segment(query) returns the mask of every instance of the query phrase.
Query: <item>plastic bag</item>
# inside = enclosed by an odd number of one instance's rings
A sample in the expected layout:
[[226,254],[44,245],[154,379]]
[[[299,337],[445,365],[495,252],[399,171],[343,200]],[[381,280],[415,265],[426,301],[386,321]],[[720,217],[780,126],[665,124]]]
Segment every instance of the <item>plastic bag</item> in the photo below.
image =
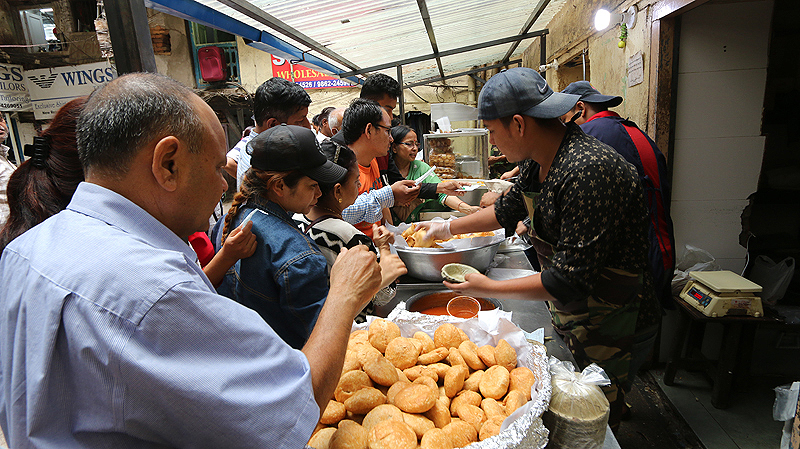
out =
[[767,256],[761,255],[755,259],[748,278],[762,287],[762,291],[760,295],[762,302],[771,305],[775,305],[778,300],[782,299],[793,277],[795,269],[795,263],[794,258],[788,257],[777,263]]
[[800,389],[800,382],[794,382],[790,384],[779,386],[774,389],[776,393],[776,399],[773,408],[773,419],[777,421],[785,421],[783,430],[780,449],[788,449],[790,445],[791,432],[791,428],[796,412],[798,404],[798,393]]
[[718,271],[722,268],[716,263],[714,256],[707,251],[690,245],[685,245],[684,250],[677,262],[674,275],[671,286],[673,295],[679,296],[687,282],[690,280],[689,272],[694,271]]
[[610,384],[610,380],[604,371],[596,364],[589,365],[580,373],[574,371],[573,365],[569,362],[563,362],[551,356],[550,363],[552,382],[552,390],[549,408],[543,416],[544,423],[550,432],[550,442],[547,448],[562,448],[589,449],[603,447],[610,409],[608,401],[599,386]]

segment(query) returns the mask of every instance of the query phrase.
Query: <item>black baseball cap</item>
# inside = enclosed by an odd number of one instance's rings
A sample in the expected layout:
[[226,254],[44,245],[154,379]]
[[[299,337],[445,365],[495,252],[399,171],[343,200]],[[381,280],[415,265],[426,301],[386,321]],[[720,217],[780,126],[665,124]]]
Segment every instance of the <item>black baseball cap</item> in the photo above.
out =
[[539,73],[532,69],[523,67],[518,67],[510,69],[503,70],[489,79],[481,90],[478,101],[478,118],[482,120],[492,120],[520,114],[542,119],[550,119],[559,117],[573,108],[578,100],[578,96],[555,92],[550,88],[546,81]]
[[588,103],[602,104],[609,108],[615,107],[622,103],[623,99],[621,96],[617,96],[603,95],[597,90],[587,81],[579,81],[569,84],[561,93],[580,95],[580,101]]
[[251,155],[251,166],[259,170],[281,172],[298,171],[316,181],[323,183],[335,183],[344,179],[348,173],[346,169],[328,160],[322,152],[315,135],[311,130],[300,126],[282,124],[268,129],[251,140],[248,145],[248,149]]

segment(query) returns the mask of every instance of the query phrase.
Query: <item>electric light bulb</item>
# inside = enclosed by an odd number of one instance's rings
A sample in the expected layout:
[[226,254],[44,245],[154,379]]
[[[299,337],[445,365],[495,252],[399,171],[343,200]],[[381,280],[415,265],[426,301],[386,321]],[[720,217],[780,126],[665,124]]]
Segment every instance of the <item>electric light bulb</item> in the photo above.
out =
[[610,12],[604,9],[600,9],[596,13],[594,21],[594,25],[597,31],[601,31],[606,29],[610,24],[611,16]]

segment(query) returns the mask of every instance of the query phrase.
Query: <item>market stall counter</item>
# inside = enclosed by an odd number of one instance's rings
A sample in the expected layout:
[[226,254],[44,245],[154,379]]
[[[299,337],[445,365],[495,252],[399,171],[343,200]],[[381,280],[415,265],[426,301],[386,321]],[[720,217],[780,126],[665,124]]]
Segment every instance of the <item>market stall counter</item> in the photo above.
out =
[[[574,363],[574,359],[566,345],[553,328],[551,316],[544,301],[534,301],[499,299],[503,310],[512,313],[512,321],[525,332],[531,333],[540,328],[544,330],[545,345],[548,356],[553,356],[561,360],[567,360]],[[524,252],[519,250],[499,252],[486,274],[490,279],[501,280],[518,278],[537,273],[533,269]],[[385,317],[402,302],[406,302],[414,296],[424,292],[432,292],[447,290],[441,282],[428,282],[405,275],[398,280],[396,297],[389,303],[376,309],[376,316]],[[619,449],[619,445],[610,429],[607,430],[603,449]]]

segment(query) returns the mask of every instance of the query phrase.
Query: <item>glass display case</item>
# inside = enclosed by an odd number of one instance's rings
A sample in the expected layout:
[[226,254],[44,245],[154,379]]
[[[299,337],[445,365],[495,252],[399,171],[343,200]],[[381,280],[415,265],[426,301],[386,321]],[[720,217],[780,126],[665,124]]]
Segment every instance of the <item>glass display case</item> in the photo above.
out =
[[435,172],[440,179],[488,179],[489,175],[488,162],[489,147],[488,136],[488,131],[484,129],[472,129],[468,130],[459,130],[449,133],[423,134],[423,155],[425,162],[432,166],[436,166]]

